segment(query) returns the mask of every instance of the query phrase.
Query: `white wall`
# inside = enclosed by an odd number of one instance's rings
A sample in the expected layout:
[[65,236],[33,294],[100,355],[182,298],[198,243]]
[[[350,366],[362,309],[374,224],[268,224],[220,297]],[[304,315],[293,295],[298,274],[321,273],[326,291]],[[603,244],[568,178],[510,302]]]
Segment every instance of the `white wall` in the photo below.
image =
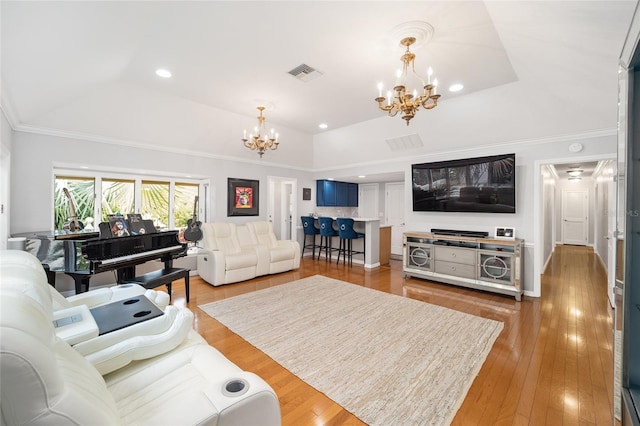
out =
[[10,186],[11,182],[11,155],[13,143],[12,140],[12,130],[5,115],[4,110],[0,109],[0,200],[1,209],[0,214],[0,249],[6,249],[7,245],[7,239],[10,234],[9,226],[10,222],[10,210],[9,205],[11,190]]
[[[615,135],[596,135],[573,138],[507,143],[450,151],[386,161],[379,164],[355,164],[348,167],[332,169],[331,176],[336,177],[402,171],[405,176],[405,213],[406,231],[422,231],[434,228],[446,228],[485,231],[493,236],[495,225],[516,227],[518,237],[525,239],[525,291],[533,292],[533,262],[539,262],[533,255],[534,242],[538,239],[534,234],[534,223],[539,217],[534,211],[534,182],[540,175],[534,164],[544,160],[570,157],[576,161],[588,157],[612,155],[616,149]],[[259,219],[267,219],[267,175],[296,178],[298,182],[296,197],[299,215],[320,210],[315,207],[315,179],[323,176],[327,170],[305,171],[255,163],[247,163],[204,156],[198,156],[114,145],[98,142],[20,132],[14,132],[13,149],[11,232],[41,231],[51,229],[53,189],[52,170],[54,164],[70,164],[109,167],[121,167],[131,169],[208,177],[211,182],[211,220],[245,222],[247,218],[226,218],[226,177],[260,179],[261,198]],[[516,152],[517,214],[484,214],[413,212],[411,205],[410,166],[414,163],[497,154]],[[569,153],[568,146],[577,139],[585,146],[580,154]],[[305,186],[312,188],[312,200],[302,202],[302,190]]]
[[[608,134],[578,135],[578,136],[522,142],[517,142],[480,146],[468,149],[458,149],[436,153],[389,160],[379,164],[360,164],[342,168],[332,167],[330,173],[337,180],[345,176],[403,171],[405,175],[405,215],[406,231],[427,231],[433,228],[444,228],[465,230],[484,231],[493,236],[496,226],[512,226],[516,228],[517,237],[525,240],[524,289],[530,294],[534,293],[534,262],[541,261],[534,258],[534,245],[539,238],[534,231],[534,225],[540,218],[534,207],[534,182],[540,178],[540,170],[536,167],[536,163],[562,158],[578,162],[585,158],[604,157],[615,155],[616,149],[616,140],[615,131]],[[413,212],[411,204],[412,197],[410,176],[411,164],[416,163],[447,160],[505,153],[516,153],[516,214],[474,213]],[[578,140],[585,148],[579,153],[571,153],[568,146]],[[328,169],[315,172],[316,178],[320,178],[329,173]]]
[[[265,220],[267,213],[267,198],[269,194],[267,175],[274,175],[298,179],[299,184],[297,197],[304,211],[308,208],[302,202],[302,187],[316,186],[310,173],[298,170],[251,163],[244,163],[204,156],[196,156],[120,146],[116,146],[103,143],[20,132],[14,132],[12,213],[11,233],[48,230],[52,229],[53,166],[62,164],[79,166],[120,168],[145,173],[181,175],[209,178],[211,182],[211,204],[208,208],[211,221],[228,221],[241,223],[250,220]],[[256,179],[260,181],[260,192],[259,217],[227,217],[226,195],[227,191],[227,181],[229,177],[237,178]]]
[[[269,194],[267,175],[297,178],[298,184],[296,197],[299,211],[313,210],[308,201],[302,202],[302,187],[316,187],[310,172],[253,163],[244,163],[204,156],[170,153],[165,151],[135,148],[89,141],[22,132],[13,132],[12,168],[11,173],[12,185],[10,211],[11,217],[10,230],[12,234],[36,231],[48,231],[52,230],[53,182],[53,166],[62,164],[78,167],[83,166],[134,170],[145,173],[198,176],[211,179],[211,200],[207,209],[211,212],[210,221],[227,221],[241,223],[253,220],[266,220]],[[259,217],[227,217],[227,177],[254,179],[260,180]],[[59,291],[72,289],[71,280],[58,273]],[[113,282],[112,274],[92,279],[92,283]]]
[[550,166],[546,165],[542,169],[542,180],[541,209],[540,224],[542,231],[542,251],[542,262],[545,266],[550,259],[554,250],[555,244],[555,218],[557,214],[556,202],[555,199],[557,183]]

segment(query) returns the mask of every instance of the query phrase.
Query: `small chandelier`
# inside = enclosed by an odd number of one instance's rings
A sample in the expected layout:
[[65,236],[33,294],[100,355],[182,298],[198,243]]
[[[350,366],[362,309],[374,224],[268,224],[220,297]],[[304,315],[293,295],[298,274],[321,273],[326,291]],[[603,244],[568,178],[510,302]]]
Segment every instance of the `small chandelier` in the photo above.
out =
[[[403,65],[403,69],[398,71],[396,84],[393,89],[395,93],[393,100],[391,91],[387,91],[387,97],[382,97],[382,83],[378,83],[379,95],[375,100],[378,104],[379,108],[388,113],[389,116],[394,117],[398,112],[402,111],[402,118],[406,120],[407,126],[421,106],[425,109],[431,109],[437,106],[437,102],[441,95],[436,93],[438,83],[436,78],[431,83],[432,69],[429,67],[428,71],[427,82],[420,78],[416,72],[414,66],[415,54],[410,52],[409,47],[416,41],[416,37],[406,37],[401,40],[400,44],[406,47],[406,51],[401,58]],[[409,68],[421,82],[423,87],[422,94],[418,95],[416,88],[412,93],[408,91],[406,86]]]
[[261,158],[267,149],[276,150],[279,144],[278,135],[272,127],[269,134],[266,130],[264,113],[265,107],[260,106],[256,108],[261,112],[258,118],[258,125],[254,129],[254,133],[249,134],[249,138],[247,140],[247,132],[245,129],[242,140],[244,142],[244,146],[252,150],[257,150]]

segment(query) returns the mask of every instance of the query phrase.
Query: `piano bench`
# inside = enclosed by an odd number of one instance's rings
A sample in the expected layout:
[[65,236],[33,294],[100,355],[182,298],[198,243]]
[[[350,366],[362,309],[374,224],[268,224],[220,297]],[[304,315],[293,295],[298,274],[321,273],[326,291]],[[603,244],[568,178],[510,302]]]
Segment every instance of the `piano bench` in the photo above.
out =
[[189,302],[189,276],[190,270],[182,268],[166,268],[141,275],[131,279],[124,280],[121,284],[132,283],[140,285],[148,289],[152,289],[165,284],[170,297],[171,299],[171,286],[172,282],[180,279],[184,279],[185,285],[186,301]]

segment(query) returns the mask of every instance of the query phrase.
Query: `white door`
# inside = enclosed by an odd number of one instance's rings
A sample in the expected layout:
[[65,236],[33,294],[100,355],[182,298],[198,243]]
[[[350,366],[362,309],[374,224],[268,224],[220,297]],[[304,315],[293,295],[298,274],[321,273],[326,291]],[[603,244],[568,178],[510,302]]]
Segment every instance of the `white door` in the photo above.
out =
[[588,230],[589,216],[588,212],[589,206],[589,199],[588,192],[583,190],[563,190],[562,195],[562,232],[563,244],[576,245],[587,245],[588,241]]
[[403,235],[405,227],[405,220],[404,213],[405,209],[404,200],[404,182],[398,182],[396,183],[389,183],[385,184],[385,224],[391,225],[391,255],[402,255],[402,248]]
[[365,218],[372,218],[374,219],[379,218],[379,187],[378,183],[372,183],[370,184],[359,184],[358,188],[359,192],[358,199],[358,212],[360,217]]

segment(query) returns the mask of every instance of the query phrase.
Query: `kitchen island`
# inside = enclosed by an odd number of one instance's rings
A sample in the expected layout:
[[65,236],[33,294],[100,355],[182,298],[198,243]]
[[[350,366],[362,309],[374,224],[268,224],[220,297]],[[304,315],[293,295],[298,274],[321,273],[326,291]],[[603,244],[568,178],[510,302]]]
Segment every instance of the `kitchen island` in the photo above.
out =
[[[380,265],[380,219],[353,217],[354,223],[354,231],[365,234],[364,245],[365,250],[364,259],[362,254],[354,254],[353,259],[353,263],[363,263],[365,268],[369,269],[379,267]],[[353,251],[362,251],[363,243],[363,239],[358,239],[353,241]],[[334,237],[335,239],[333,247],[338,247],[338,237]],[[336,217],[333,217],[334,221],[334,229],[337,229],[335,221]],[[316,226],[318,226],[316,220]]]

